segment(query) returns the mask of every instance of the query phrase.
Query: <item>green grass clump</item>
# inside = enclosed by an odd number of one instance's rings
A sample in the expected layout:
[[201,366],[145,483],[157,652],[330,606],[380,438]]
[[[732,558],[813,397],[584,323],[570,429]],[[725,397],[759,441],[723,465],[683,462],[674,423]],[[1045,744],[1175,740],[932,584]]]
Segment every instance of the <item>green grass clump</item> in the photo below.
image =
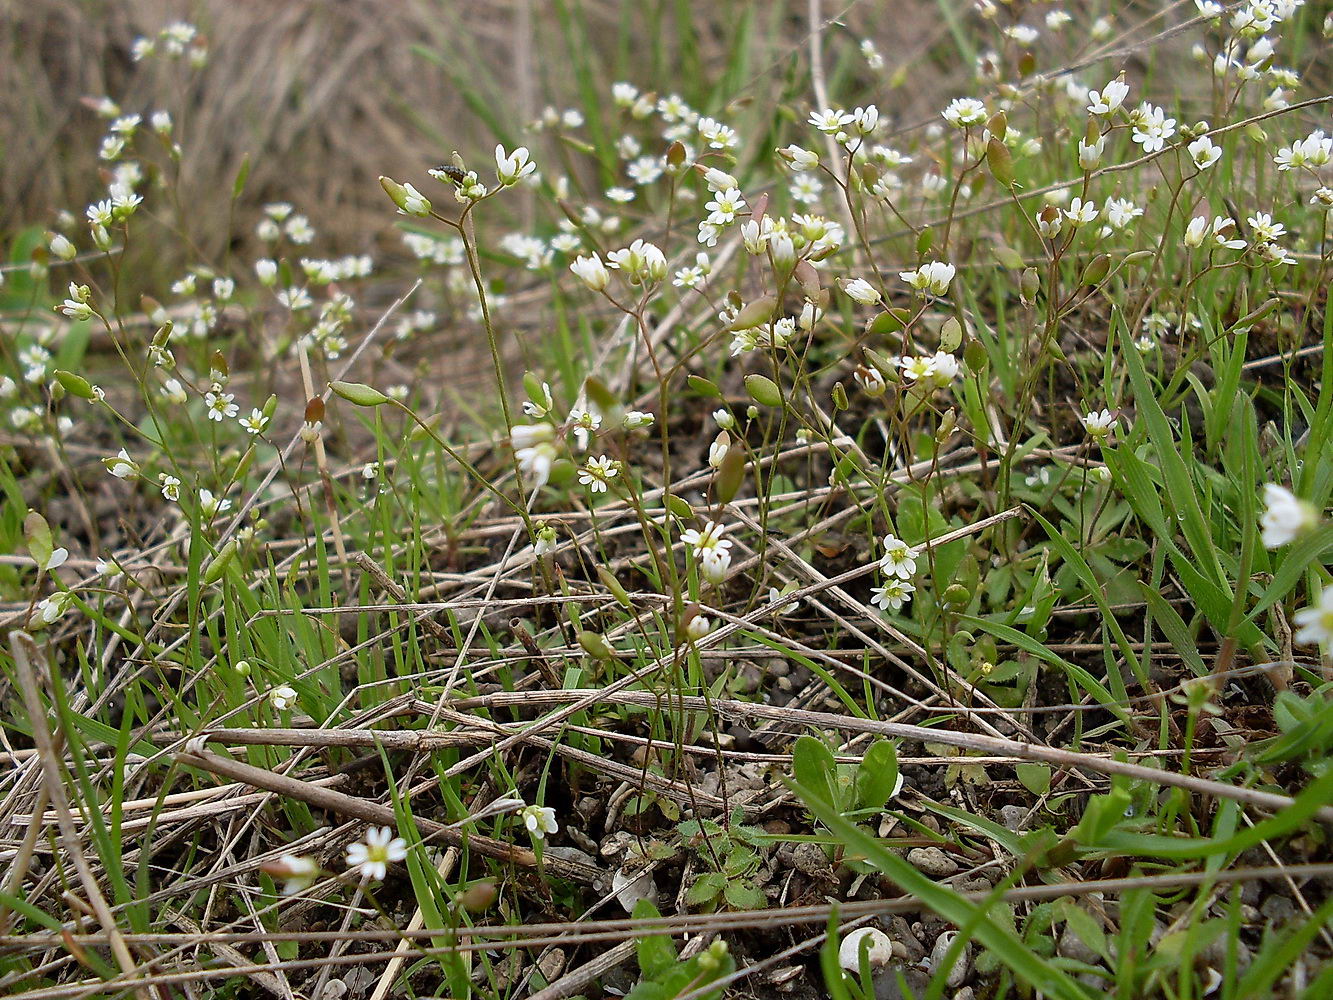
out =
[[[602,46],[578,5],[555,5],[559,31],[528,56],[572,84],[535,122],[510,118],[488,77],[457,72],[456,91],[497,140],[413,172],[384,163],[381,251],[320,257],[319,213],[276,201],[246,221],[248,166],[231,181],[232,222],[262,249],[213,253],[193,244],[178,175],[185,105],[105,110],[104,195],[12,234],[0,305],[5,507],[0,515],[8,873],[0,890],[0,984],[34,998],[171,991],[373,996],[698,998],[793,991],[839,997],[1324,997],[1333,983],[1327,831],[1333,818],[1333,587],[1330,583],[1333,399],[1327,302],[1333,142],[1322,128],[1333,98],[1316,92],[1325,29],[1312,6],[1255,1],[1120,14],[1019,4],[930,12],[922,46],[904,53],[819,9],[739,7],[724,39],[703,36],[689,4],[656,4]],[[136,42],[134,54],[188,76],[208,63],[203,34],[178,23]],[[127,263],[159,249],[197,262],[164,281]],[[926,80],[951,92],[913,120]]]

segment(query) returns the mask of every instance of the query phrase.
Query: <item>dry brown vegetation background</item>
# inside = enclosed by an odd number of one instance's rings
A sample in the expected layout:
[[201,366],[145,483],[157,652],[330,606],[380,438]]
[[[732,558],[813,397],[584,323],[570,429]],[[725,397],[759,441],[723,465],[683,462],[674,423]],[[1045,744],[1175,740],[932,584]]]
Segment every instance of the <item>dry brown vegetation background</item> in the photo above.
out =
[[[495,137],[465,98],[460,83],[508,130],[511,141],[534,141],[521,130],[548,103],[563,107],[577,99],[566,53],[570,44],[593,48],[605,73],[595,84],[608,96],[611,82],[680,50],[676,3],[575,2],[588,34],[571,40],[560,17],[564,4],[535,0],[218,0],[186,4],[158,0],[0,0],[0,151],[0,236],[25,225],[46,224],[61,208],[78,212],[104,189],[95,154],[106,125],[84,100],[119,94],[124,111],[145,113],[161,105],[161,94],[176,94],[177,134],[184,150],[178,187],[189,208],[190,240],[206,257],[219,253],[227,242],[231,187],[247,155],[252,167],[233,230],[244,239],[262,202],[289,201],[312,218],[321,233],[321,253],[369,250],[393,219],[375,180],[382,173],[422,181],[426,170],[456,150],[488,159]],[[730,100],[770,97],[781,81],[803,73],[810,12],[807,4],[694,1],[688,19],[703,74],[724,66],[742,8],[754,16],[752,77]],[[889,101],[897,115],[910,116],[934,109],[941,74],[920,59],[948,35],[934,3],[829,3],[820,8],[826,38],[853,57],[859,37],[877,38],[892,63],[912,66],[911,81]],[[130,55],[133,40],[177,19],[195,22],[208,38],[210,62],[198,73],[159,59],[135,64]]]

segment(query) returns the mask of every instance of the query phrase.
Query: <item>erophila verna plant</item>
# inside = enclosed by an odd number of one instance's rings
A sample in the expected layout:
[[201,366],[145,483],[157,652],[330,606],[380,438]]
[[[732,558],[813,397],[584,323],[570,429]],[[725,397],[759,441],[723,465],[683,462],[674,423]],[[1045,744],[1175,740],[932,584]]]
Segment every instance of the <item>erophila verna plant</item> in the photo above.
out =
[[5,721],[0,985],[37,998],[170,992],[506,998],[627,995],[639,1000],[750,995],[1249,998],[1333,995],[1333,708],[1331,236],[1333,217],[1333,13],[1299,0],[1133,6],[986,0],[910,11],[931,29],[911,52],[869,3],[837,11],[815,3],[737,6],[715,40],[702,5],[652,4],[595,44],[596,13],[558,4],[559,45],[539,39],[521,92],[550,84],[555,104],[526,122],[495,106],[483,72],[460,73],[459,89],[495,136],[446,155],[424,138],[421,170],[385,165],[383,227],[349,242],[313,191],[269,201],[235,177],[226,240],[199,241],[185,178],[200,74],[220,72],[207,26],[173,22],[134,41],[129,57],[174,83],[157,98],[70,94],[99,117],[99,197],[10,233],[0,289]]

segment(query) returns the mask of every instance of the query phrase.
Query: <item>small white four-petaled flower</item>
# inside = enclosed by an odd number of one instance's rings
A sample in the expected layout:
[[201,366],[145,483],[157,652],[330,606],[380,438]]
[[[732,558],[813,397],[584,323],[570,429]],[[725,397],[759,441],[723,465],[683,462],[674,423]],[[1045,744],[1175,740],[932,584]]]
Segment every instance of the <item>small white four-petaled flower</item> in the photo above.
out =
[[535,805],[530,805],[521,810],[520,815],[526,828],[532,836],[539,840],[543,840],[546,836],[555,834],[559,829],[553,808]]
[[1260,520],[1263,544],[1266,548],[1273,549],[1289,543],[1318,524],[1318,512],[1308,503],[1296,497],[1291,491],[1279,485],[1270,483],[1264,485],[1263,494],[1266,508]]
[[363,879],[383,879],[387,873],[388,864],[403,860],[407,854],[407,843],[402,837],[393,837],[393,831],[388,827],[368,829],[364,843],[353,843],[347,848],[346,862],[349,867],[357,869]]

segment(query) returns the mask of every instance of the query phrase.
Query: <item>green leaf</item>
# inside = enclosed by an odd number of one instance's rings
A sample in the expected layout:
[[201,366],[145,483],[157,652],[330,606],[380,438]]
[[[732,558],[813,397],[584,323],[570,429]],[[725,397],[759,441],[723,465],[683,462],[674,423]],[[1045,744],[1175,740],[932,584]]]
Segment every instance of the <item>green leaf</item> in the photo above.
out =
[[767,899],[764,893],[753,885],[738,879],[732,879],[727,882],[724,891],[724,897],[728,905],[735,909],[751,910],[764,908],[767,904]]
[[701,875],[687,891],[685,897],[686,906],[700,906],[711,902],[716,899],[725,887],[725,879],[720,873],[708,872]]
[[896,752],[893,744],[885,740],[876,740],[866,751],[861,762],[857,767],[855,780],[857,809],[882,809],[893,795],[897,786],[899,773]]
[[980,905],[968,900],[949,887],[938,885],[851,822],[843,818],[830,802],[822,798],[812,789],[793,783],[792,787],[811,811],[852,851],[861,855],[912,898],[958,928],[970,928],[975,939],[991,951],[1013,971],[1047,996],[1059,1000],[1091,1000],[1091,995],[1065,972],[1034,953],[1009,926],[994,917],[990,911],[995,899]]
[[810,789],[824,800],[837,805],[839,801],[836,785],[836,763],[832,753],[824,742],[810,735],[803,735],[797,739],[793,751],[793,771],[796,781],[803,786]]
[[1048,765],[1033,763],[1020,763],[1015,765],[1016,774],[1022,784],[1035,795],[1044,795],[1049,790],[1051,781],[1051,769]]
[[[648,979],[655,978],[675,963],[678,957],[676,948],[669,934],[644,934],[636,939],[637,958],[641,974]],[[641,920],[660,917],[660,912],[651,900],[643,898],[636,902],[631,916],[636,920]]]

